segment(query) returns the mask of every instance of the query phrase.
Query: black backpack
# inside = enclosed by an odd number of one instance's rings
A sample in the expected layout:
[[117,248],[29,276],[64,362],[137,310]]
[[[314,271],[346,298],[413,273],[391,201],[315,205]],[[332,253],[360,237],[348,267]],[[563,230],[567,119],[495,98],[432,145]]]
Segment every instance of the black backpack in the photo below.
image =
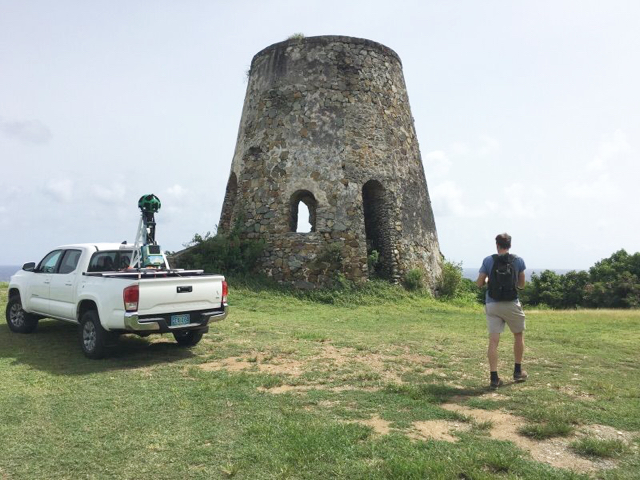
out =
[[517,257],[511,254],[500,255],[492,254],[493,264],[490,274],[488,284],[488,295],[493,299],[497,301],[504,301],[515,300],[517,297],[517,272],[513,263]]

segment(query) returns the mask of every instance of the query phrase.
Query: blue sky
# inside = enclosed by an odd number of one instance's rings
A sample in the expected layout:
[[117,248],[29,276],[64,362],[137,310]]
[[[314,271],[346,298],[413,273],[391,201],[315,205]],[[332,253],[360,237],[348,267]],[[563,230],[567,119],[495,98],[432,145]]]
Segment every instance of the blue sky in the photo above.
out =
[[344,35],[371,39],[394,49],[401,57],[443,254],[467,268],[479,267],[482,257],[493,252],[495,234],[506,231],[513,235],[513,249],[533,268],[586,268],[617,250],[640,251],[640,211],[636,193],[640,174],[640,1],[455,1],[165,1],[0,1],[0,264],[17,264],[41,258],[51,247],[66,243],[133,240],[138,219],[137,200],[142,194],[154,192],[164,203],[158,219],[158,239],[165,249],[177,250],[196,233],[213,232],[219,217],[246,89],[246,73],[254,53],[299,31],[305,35]]

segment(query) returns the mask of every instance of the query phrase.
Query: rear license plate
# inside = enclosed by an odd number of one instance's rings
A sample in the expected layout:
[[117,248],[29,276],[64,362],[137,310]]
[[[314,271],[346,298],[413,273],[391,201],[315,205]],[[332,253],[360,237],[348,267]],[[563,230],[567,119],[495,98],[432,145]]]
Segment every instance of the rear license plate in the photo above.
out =
[[170,321],[170,326],[175,326],[186,325],[190,323],[190,314],[182,314],[178,315],[172,315]]

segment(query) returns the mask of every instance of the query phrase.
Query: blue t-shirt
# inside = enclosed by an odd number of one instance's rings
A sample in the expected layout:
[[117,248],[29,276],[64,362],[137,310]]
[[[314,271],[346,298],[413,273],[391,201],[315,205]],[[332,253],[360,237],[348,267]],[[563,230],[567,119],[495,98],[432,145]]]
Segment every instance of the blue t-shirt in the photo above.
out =
[[[489,256],[484,259],[480,268],[479,273],[484,273],[489,277],[494,263],[493,256]],[[525,271],[526,267],[525,263],[523,259],[514,255],[514,260],[513,264],[515,268],[517,273],[516,278],[518,278],[519,274]],[[493,303],[499,301],[490,297],[487,288],[486,297],[486,303]],[[518,301],[517,297],[514,301]]]

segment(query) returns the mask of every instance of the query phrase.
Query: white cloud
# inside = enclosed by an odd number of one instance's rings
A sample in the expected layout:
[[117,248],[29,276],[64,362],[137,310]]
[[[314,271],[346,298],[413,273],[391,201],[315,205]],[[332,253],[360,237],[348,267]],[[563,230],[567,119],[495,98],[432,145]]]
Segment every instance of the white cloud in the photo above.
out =
[[481,142],[481,146],[477,150],[478,155],[483,156],[488,156],[497,153],[500,149],[500,142],[496,139],[486,135],[480,135],[479,138]]
[[441,177],[446,175],[450,172],[451,162],[445,152],[441,150],[433,151],[426,154],[423,161],[427,177],[432,177],[437,176]]
[[4,133],[4,135],[10,138],[14,138],[26,144],[44,144],[50,141],[52,135],[50,129],[44,124],[38,120],[34,120],[10,122],[4,121],[0,118],[0,132]]
[[55,179],[47,182],[45,189],[45,193],[47,194],[56,201],[63,203],[68,203],[72,201],[73,195],[73,184],[72,180],[68,179]]
[[601,171],[607,169],[608,166],[611,160],[620,155],[631,151],[631,147],[627,140],[626,135],[623,131],[617,130],[611,135],[604,135],[598,146],[598,152],[592,161],[587,164],[587,169],[591,171]]
[[7,199],[16,198],[20,195],[23,190],[23,187],[14,185],[0,185],[0,198]]
[[481,209],[476,209],[466,206],[463,200],[464,195],[461,188],[451,181],[447,181],[433,187],[430,191],[434,212],[436,215],[462,217],[478,217],[483,215],[485,211]]
[[9,213],[8,207],[0,205],[0,226],[5,227],[5,226],[9,226],[10,222]]
[[450,145],[451,154],[456,155],[465,155],[469,154],[471,150],[469,148],[466,144],[458,142],[455,142]]
[[94,185],[92,189],[92,195],[98,200],[103,203],[110,204],[115,204],[123,202],[125,198],[126,194],[126,189],[124,185],[115,185],[111,187],[106,187],[99,185]]
[[177,184],[167,189],[166,188],[166,193],[175,198],[181,198],[186,194],[188,190],[180,185],[178,184]]
[[519,183],[516,183],[504,188],[504,196],[505,194],[504,204],[506,207],[504,210],[505,215],[509,217],[526,218],[538,218],[543,211],[546,198],[546,192],[542,189],[538,187],[525,186]]
[[571,182],[565,186],[565,193],[569,198],[584,199],[593,199],[604,200],[608,198],[612,198],[617,197],[618,190],[608,174],[602,174],[594,182]]

